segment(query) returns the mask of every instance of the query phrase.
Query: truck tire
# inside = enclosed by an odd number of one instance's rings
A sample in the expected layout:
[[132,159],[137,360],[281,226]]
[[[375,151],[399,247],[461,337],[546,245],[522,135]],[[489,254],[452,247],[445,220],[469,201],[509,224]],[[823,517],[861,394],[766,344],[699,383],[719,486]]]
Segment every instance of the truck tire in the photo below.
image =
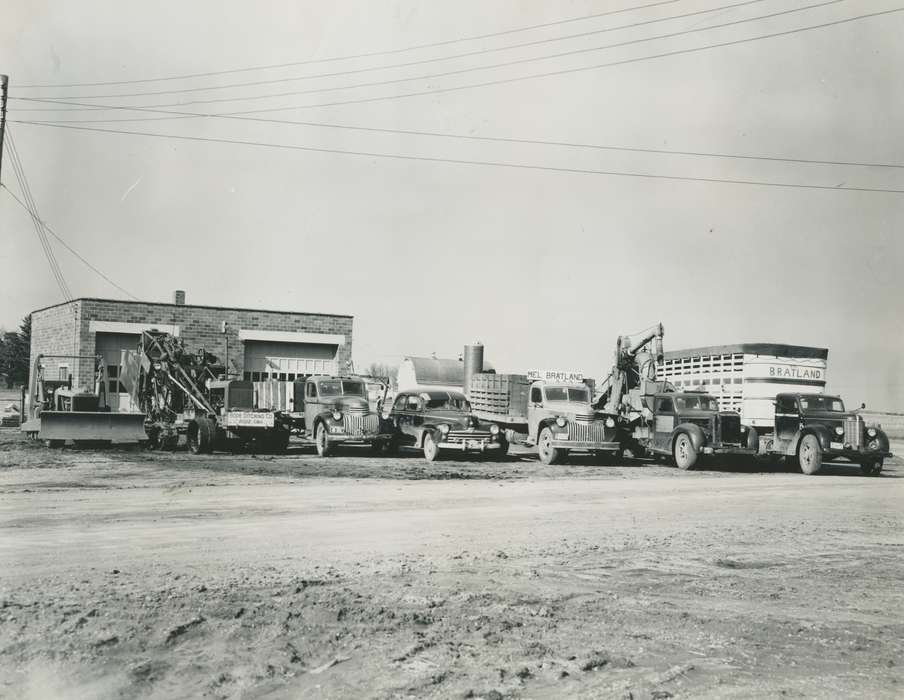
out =
[[423,441],[423,451],[426,462],[433,462],[439,457],[440,449],[431,432],[426,432]]
[[556,464],[560,460],[561,456],[560,450],[552,446],[552,430],[548,427],[544,427],[540,433],[537,445],[538,454],[542,463],[548,465]]
[[187,438],[189,451],[193,454],[207,454],[212,452],[215,433],[215,426],[212,420],[204,418],[198,418],[188,425]]
[[822,449],[815,435],[809,434],[802,438],[798,447],[798,461],[801,472],[807,475],[812,475],[818,472],[822,465]]
[[323,422],[318,422],[315,427],[315,444],[318,456],[323,457],[327,457],[331,455],[333,447],[330,443],[326,428]]
[[883,459],[873,459],[871,460],[866,460],[860,464],[861,473],[865,476],[880,476],[883,466]]
[[673,458],[676,465],[679,469],[685,470],[689,470],[693,468],[697,461],[698,457],[697,451],[690,437],[687,433],[682,432],[678,434],[673,445]]

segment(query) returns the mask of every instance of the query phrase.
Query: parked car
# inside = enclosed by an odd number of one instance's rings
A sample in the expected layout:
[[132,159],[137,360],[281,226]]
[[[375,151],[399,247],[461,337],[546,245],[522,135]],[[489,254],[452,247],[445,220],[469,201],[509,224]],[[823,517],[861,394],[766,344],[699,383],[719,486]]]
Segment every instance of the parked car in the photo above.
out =
[[422,449],[426,460],[433,463],[445,450],[479,454],[492,453],[503,456],[508,450],[508,442],[496,424],[482,424],[471,412],[471,406],[463,394],[453,391],[414,391],[401,391],[396,398],[389,416],[394,434],[389,449],[394,450],[401,446],[409,446]]

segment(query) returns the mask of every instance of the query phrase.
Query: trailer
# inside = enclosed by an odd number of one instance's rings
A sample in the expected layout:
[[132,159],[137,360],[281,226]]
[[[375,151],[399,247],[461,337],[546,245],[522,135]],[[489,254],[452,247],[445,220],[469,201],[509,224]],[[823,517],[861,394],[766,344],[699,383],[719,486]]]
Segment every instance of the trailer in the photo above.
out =
[[[100,356],[88,355],[40,355],[35,358],[30,378],[25,410],[26,419],[19,428],[31,439],[41,440],[49,447],[61,447],[68,441],[84,446],[102,446],[113,442],[142,443],[148,438],[144,428],[145,413],[112,411],[107,401],[107,380],[105,364]],[[71,375],[64,379],[50,379],[45,376],[44,359],[87,360],[94,362],[95,376],[94,388],[74,387]]]

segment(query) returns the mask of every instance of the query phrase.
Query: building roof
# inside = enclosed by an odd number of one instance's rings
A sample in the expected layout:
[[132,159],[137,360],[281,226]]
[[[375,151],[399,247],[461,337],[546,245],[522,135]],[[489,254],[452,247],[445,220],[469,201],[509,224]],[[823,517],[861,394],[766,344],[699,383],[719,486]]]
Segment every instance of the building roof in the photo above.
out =
[[818,359],[827,359],[828,349],[815,347],[770,343],[745,343],[738,344],[715,346],[708,346],[664,352],[664,359],[678,359],[698,356],[742,353],[778,357]]
[[[417,386],[426,385],[462,386],[464,382],[464,362],[458,359],[414,357],[408,356],[403,359],[410,362],[415,373]],[[492,370],[492,364],[484,361],[484,371]]]
[[61,302],[35,310],[31,313],[37,313],[71,303],[89,301],[132,305],[137,304],[181,308],[186,307],[230,311],[274,313],[295,315],[300,314],[315,316],[324,316],[348,318],[354,318],[348,314],[323,313],[315,312],[266,309],[190,304],[177,304],[170,302],[113,299],[82,297],[66,302]]

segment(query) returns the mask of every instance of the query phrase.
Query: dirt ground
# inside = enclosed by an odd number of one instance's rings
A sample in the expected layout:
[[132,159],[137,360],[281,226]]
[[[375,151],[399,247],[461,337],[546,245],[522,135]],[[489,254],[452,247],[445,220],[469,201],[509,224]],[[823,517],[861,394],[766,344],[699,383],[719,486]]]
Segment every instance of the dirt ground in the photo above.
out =
[[427,465],[417,454],[385,459],[350,449],[325,460],[297,447],[286,456],[160,454],[131,450],[49,450],[6,429],[0,432],[0,696],[13,698],[350,697],[522,698],[901,697],[904,693],[904,466],[895,458],[880,478],[865,478],[851,465],[831,464],[815,477],[738,465],[685,473],[652,462],[599,466],[583,459],[567,466],[545,467],[524,454],[502,462],[450,460]]

